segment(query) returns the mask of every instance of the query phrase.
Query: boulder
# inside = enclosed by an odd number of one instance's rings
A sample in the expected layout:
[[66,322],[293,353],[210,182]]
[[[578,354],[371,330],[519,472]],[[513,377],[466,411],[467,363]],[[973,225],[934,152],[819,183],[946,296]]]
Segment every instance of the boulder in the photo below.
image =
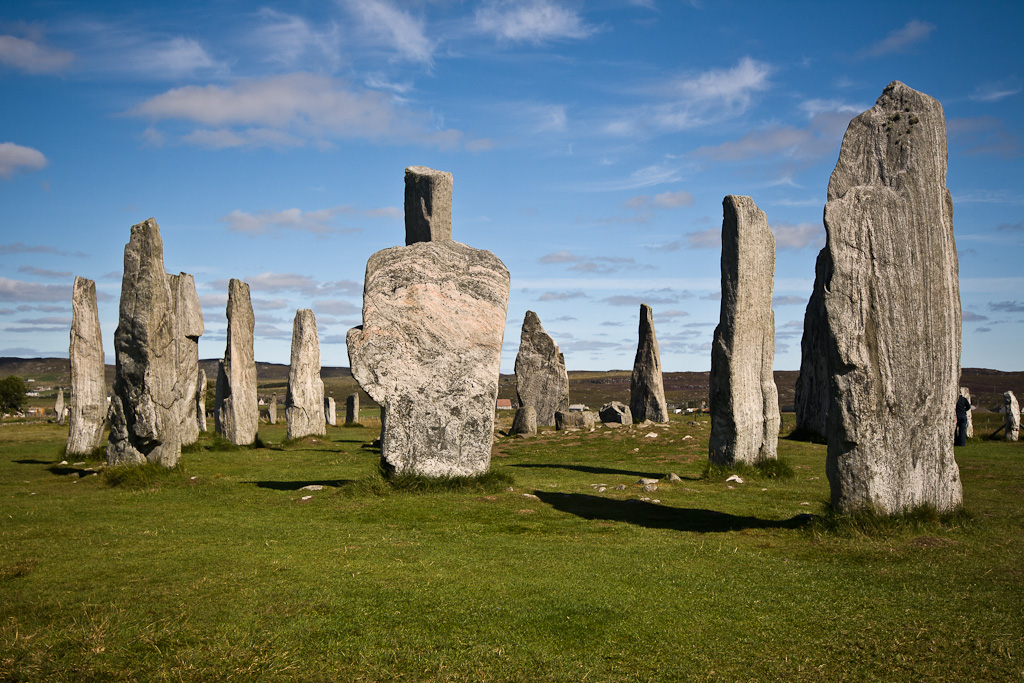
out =
[[599,416],[602,423],[609,424],[613,424],[632,425],[632,417],[630,407],[616,400],[601,407],[599,411]]
[[451,213],[453,186],[453,177],[451,173],[436,170],[421,166],[412,166],[405,169],[405,204],[406,246],[419,242],[440,241],[450,241],[452,237]]
[[556,430],[591,429],[595,428],[597,423],[597,415],[592,411],[579,411],[563,412],[559,411],[555,413],[555,426]]
[[720,321],[714,332],[711,360],[709,403],[711,415],[711,430],[709,438],[709,460],[716,465],[732,466],[738,463],[751,464],[776,458],[780,416],[777,391],[773,374],[775,328],[772,301],[775,264],[775,242],[765,215],[750,197],[728,195],[723,201]]
[[553,338],[545,331],[536,313],[527,310],[522,327],[520,347],[515,362],[518,401],[521,406],[534,406],[537,423],[541,425],[554,425],[554,413],[558,411],[567,412],[569,404],[569,383],[564,358]]
[[359,423],[359,408],[360,401],[358,392],[349,395],[346,399],[346,415],[345,424],[349,425]]
[[71,379],[69,422],[69,432],[65,452],[70,456],[85,455],[102,445],[104,423],[108,408],[101,332],[98,314],[95,281],[80,277],[75,277],[72,301],[73,311],[69,351]]
[[1020,422],[1021,414],[1019,405],[1013,391],[1006,391],[1004,395],[1005,423],[1005,440],[1015,442],[1019,439]]
[[953,205],[946,184],[947,152],[944,114],[939,102],[896,81],[887,86],[873,108],[851,120],[829,183],[824,222],[828,236],[823,271],[825,317],[830,394],[828,413],[826,470],[831,488],[831,505],[841,513],[865,508],[888,515],[928,505],[945,512],[961,505],[961,481],[953,453],[956,402],[960,372],[961,322],[957,256],[952,223]]
[[296,312],[294,320],[288,381],[285,403],[285,413],[287,425],[287,438],[295,439],[310,435],[322,435],[326,433],[325,416],[324,385],[321,376],[321,363],[317,327],[314,312],[309,309],[301,309]]
[[516,411],[510,431],[510,434],[532,435],[537,433],[537,424],[536,409],[531,405],[522,406]]
[[259,416],[256,369],[253,344],[254,318],[248,284],[233,278],[229,282],[229,291],[226,309],[227,324],[227,340],[224,359],[219,363],[215,417],[215,430],[225,439],[237,445],[249,445],[254,443],[257,435]]
[[646,304],[640,304],[639,339],[630,385],[630,408],[633,421],[640,422],[647,420],[654,422],[667,422],[669,418],[664,392],[659,350],[653,323],[652,308]]

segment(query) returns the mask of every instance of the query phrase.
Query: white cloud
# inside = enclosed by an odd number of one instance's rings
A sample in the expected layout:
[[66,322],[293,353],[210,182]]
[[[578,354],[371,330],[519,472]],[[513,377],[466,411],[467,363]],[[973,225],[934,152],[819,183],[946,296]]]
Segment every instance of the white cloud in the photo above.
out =
[[341,299],[330,299],[326,300],[315,300],[311,307],[318,313],[341,315],[361,315],[361,307],[349,301]]
[[65,70],[74,61],[75,57],[73,53],[55,48],[42,46],[34,41],[9,35],[1,35],[0,40],[0,64],[32,74],[40,74],[55,73]]
[[771,229],[776,241],[776,248],[798,250],[811,246],[820,249],[824,244],[825,233],[822,224],[806,222],[797,224],[785,222],[776,222],[771,225]]
[[17,302],[21,301],[32,302],[41,302],[66,301],[70,300],[72,293],[72,288],[70,284],[60,285],[32,283],[0,277],[0,301],[9,302]]
[[11,142],[0,143],[0,178],[11,178],[16,172],[27,172],[40,170],[46,166],[48,162],[45,156],[36,149],[15,144]]
[[196,72],[207,70],[218,70],[224,67],[214,60],[195,39],[180,37],[171,38],[137,46],[130,58],[125,60],[125,65],[131,69],[154,77],[176,79],[191,75]]
[[686,237],[689,247],[694,248],[717,248],[721,246],[721,227],[713,227],[702,231],[695,231],[687,233]]
[[475,14],[475,25],[478,31],[496,36],[500,40],[512,42],[527,42],[538,44],[554,40],[569,39],[582,39],[594,34],[597,29],[584,23],[579,15],[574,11],[547,0],[499,0],[478,8]]
[[836,153],[851,118],[851,109],[813,112],[808,126],[803,128],[774,125],[752,130],[739,139],[725,142],[715,146],[705,146],[694,150],[693,154],[722,161],[743,161],[760,157],[780,157],[787,161],[796,161],[806,165],[815,163]]
[[24,273],[50,279],[62,279],[72,277],[72,272],[68,271],[55,271],[26,265],[18,268],[18,273]]
[[901,51],[913,44],[926,40],[932,31],[936,29],[935,25],[928,22],[916,20],[911,20],[902,28],[891,32],[886,38],[861,51],[858,56],[862,58],[871,57],[878,57]]
[[306,211],[296,208],[279,211],[264,210],[254,213],[248,213],[237,209],[218,220],[227,224],[230,230],[252,235],[260,235],[287,230],[309,232],[314,234],[359,232],[359,228],[337,229],[329,224],[337,214],[353,214],[366,217],[395,219],[402,217],[402,212],[394,207],[366,210],[361,210],[345,205],[321,210]]
[[383,0],[345,0],[344,5],[360,20],[362,27],[362,35],[371,37],[396,52],[409,61],[431,63],[435,43],[426,36],[424,20],[416,18]]
[[655,195],[652,202],[653,206],[666,209],[675,208],[686,206],[692,206],[694,202],[694,198],[691,193],[684,191],[675,191],[673,192],[667,192]]
[[266,61],[292,67],[310,57],[322,59],[331,70],[337,69],[341,61],[339,50],[340,37],[337,24],[328,21],[322,30],[316,30],[303,18],[266,8],[262,8],[257,15],[264,22],[251,32],[251,41],[260,51]]
[[1020,82],[1015,80],[996,82],[991,82],[979,85],[970,96],[970,99],[983,102],[995,102],[1020,93],[1022,89]]

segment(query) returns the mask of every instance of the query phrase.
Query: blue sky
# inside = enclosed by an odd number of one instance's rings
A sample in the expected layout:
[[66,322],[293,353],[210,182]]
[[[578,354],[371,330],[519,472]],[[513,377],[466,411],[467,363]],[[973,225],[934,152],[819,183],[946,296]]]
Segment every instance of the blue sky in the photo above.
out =
[[153,215],[161,226],[167,271],[194,274],[208,331],[199,344],[202,358],[223,355],[227,282],[233,276],[250,283],[256,316],[256,358],[287,364],[294,310],[311,306],[317,315],[323,365],[348,365],[344,332],[360,322],[363,270],[370,253],[405,242],[402,212],[404,167],[425,164],[454,174],[453,237],[493,252],[510,268],[512,283],[502,368],[512,370],[524,311],[534,310],[564,351],[569,369],[631,368],[635,351],[639,302],[651,303],[665,370],[708,370],[712,334],[719,315],[721,201],[726,194],[749,195],[765,211],[778,243],[775,287],[776,369],[798,369],[802,320],[817,251],[824,243],[822,213],[828,180],[848,121],[872,105],[887,83],[897,79],[938,99],[945,107],[964,318],[962,365],[1020,371],[1024,315],[1024,60],[1024,4],[987,2],[735,2],[644,0],[629,2],[339,0],[257,4],[232,0],[137,2],[13,2],[0,5],[0,355],[67,355],[73,275],[96,279],[106,353],[112,358],[124,246],[131,226]]

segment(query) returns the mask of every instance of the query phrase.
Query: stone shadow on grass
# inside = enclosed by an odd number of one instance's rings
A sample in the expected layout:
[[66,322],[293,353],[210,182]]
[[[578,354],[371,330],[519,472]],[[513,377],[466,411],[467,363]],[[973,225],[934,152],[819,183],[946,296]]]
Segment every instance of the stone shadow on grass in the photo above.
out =
[[[514,464],[509,467],[528,468],[557,469],[562,469],[582,472],[591,474],[606,475],[621,475],[625,476],[658,479],[668,476],[668,472],[645,472],[633,470],[626,470],[582,465],[540,464]],[[689,479],[697,480],[700,477],[693,477]],[[688,477],[681,477],[685,479]]]
[[311,480],[289,481],[252,481],[242,482],[248,484],[254,484],[258,487],[282,491],[296,491],[311,485],[316,485],[333,488],[339,488],[353,482],[353,480],[341,479],[343,480]]
[[533,491],[537,497],[557,510],[586,519],[624,522],[648,528],[666,529],[704,533],[735,531],[750,529],[796,529],[810,522],[813,516],[808,514],[800,514],[786,520],[768,520],[755,517],[739,516],[699,508],[677,508],[635,499],[619,500],[584,494],[566,494],[541,491]]
[[53,461],[46,461],[34,459],[22,459],[11,461],[17,464],[28,464],[49,465],[53,464]]

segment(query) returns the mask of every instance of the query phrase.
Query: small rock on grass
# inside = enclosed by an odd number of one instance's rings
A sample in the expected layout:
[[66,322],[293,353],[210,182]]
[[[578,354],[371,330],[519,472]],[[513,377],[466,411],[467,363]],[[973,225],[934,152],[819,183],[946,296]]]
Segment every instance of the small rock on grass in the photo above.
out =
[[616,486],[616,490],[619,491],[625,490],[626,488],[627,487],[623,484],[620,484]]
[[676,482],[681,482],[682,480],[678,475],[674,473],[670,473],[667,478],[668,481],[673,483]]
[[320,485],[312,484],[313,485],[308,485],[301,488],[300,490],[313,491],[319,491],[323,490],[324,486]]
[[728,482],[735,482],[739,484],[743,484],[744,480],[740,477],[736,474],[732,475],[725,480]]
[[658,479],[653,478],[649,478],[641,477],[636,483],[639,485],[644,485],[653,484],[657,483]]

